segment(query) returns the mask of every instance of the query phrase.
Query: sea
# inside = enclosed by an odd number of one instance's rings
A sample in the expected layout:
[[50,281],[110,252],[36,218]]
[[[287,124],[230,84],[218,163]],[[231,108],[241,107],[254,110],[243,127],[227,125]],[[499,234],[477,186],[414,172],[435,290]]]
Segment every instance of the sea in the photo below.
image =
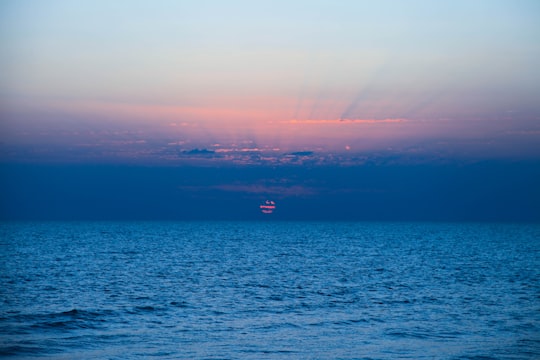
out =
[[540,224],[307,222],[263,221],[259,222],[17,222],[0,224],[0,356],[9,359],[439,359],[540,359]]

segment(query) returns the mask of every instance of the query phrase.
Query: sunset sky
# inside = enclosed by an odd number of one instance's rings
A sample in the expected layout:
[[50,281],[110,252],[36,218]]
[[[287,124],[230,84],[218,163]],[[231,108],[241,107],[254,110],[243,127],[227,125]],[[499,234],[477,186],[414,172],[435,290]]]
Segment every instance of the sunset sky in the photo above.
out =
[[[391,162],[437,162],[498,160],[531,161],[537,164],[540,158],[540,2],[536,0],[372,1],[319,1],[315,0],[275,1],[76,1],[5,0],[0,3],[0,160],[6,164],[118,164],[171,166],[262,165],[358,166]],[[282,188],[305,189],[310,180],[302,174],[302,181],[283,180]]]
[[188,150],[199,148],[224,151],[241,148],[274,149],[278,151],[339,151],[360,152],[385,150],[457,153],[461,151],[477,156],[540,156],[540,4],[537,0],[402,1],[21,1],[2,1],[0,15],[1,46],[0,57],[2,145],[13,153],[68,147],[97,155],[121,152],[119,145],[132,145],[131,157],[158,158],[169,145]]

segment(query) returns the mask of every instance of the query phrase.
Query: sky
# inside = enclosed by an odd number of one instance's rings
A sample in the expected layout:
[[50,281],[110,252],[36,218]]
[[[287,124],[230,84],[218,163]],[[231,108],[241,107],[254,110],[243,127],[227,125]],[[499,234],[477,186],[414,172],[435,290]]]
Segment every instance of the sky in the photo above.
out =
[[195,149],[221,150],[256,149],[278,152],[308,151],[327,152],[369,152],[389,149],[487,157],[540,156],[540,3],[535,0],[484,0],[440,2],[422,1],[75,1],[2,1],[1,6],[0,90],[3,146],[14,152],[48,151],[61,158],[65,146],[98,158],[107,156],[153,160],[172,148],[189,151]]
[[[207,167],[217,172],[209,176],[216,180],[221,166],[237,167],[227,182],[206,183],[206,199],[232,193],[246,197],[286,195],[315,199],[342,185],[326,175],[347,166],[345,187],[356,193],[345,208],[349,209],[368,191],[360,186],[362,169],[390,166],[394,179],[410,173],[408,187],[375,189],[421,197],[424,172],[413,166],[424,166],[443,192],[450,183],[440,176],[448,166],[473,166],[470,172],[456,173],[464,187],[461,196],[470,198],[474,184],[497,182],[490,196],[499,196],[495,188],[513,192],[518,185],[529,209],[524,218],[540,219],[536,182],[540,157],[540,2],[536,0],[376,1],[319,1],[315,0],[261,1],[130,1],[4,0],[0,2],[0,158],[4,192],[25,193],[15,180],[46,165],[51,173],[43,173],[26,186],[45,189],[46,180],[63,166],[81,191],[89,186],[78,176],[78,165],[97,166],[104,177],[109,165],[142,167],[150,174],[158,167],[174,167],[189,180],[174,187],[190,194],[202,192],[197,167]],[[507,176],[508,169],[501,165],[478,170],[478,162],[526,163],[514,178]],[[91,186],[96,195],[116,191],[114,185],[127,179],[110,169],[111,182],[102,181],[103,191]],[[12,203],[3,202],[4,218],[12,215],[22,199],[11,197]],[[478,200],[479,212],[500,208]],[[69,214],[73,205],[68,200],[59,214]],[[151,189],[163,185],[157,173]],[[258,175],[248,174],[252,166],[259,166]],[[430,212],[417,210],[418,219]],[[16,164],[38,167],[31,171]],[[284,173],[271,176],[266,169]]]

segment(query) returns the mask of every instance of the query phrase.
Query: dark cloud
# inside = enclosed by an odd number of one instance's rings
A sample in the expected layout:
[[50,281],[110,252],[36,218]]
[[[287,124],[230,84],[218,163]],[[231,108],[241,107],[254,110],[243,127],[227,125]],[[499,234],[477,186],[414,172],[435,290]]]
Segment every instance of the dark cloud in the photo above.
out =
[[201,149],[195,148],[197,149],[194,149],[186,151],[182,151],[183,154],[191,155],[195,155],[212,156],[215,154],[215,150]]

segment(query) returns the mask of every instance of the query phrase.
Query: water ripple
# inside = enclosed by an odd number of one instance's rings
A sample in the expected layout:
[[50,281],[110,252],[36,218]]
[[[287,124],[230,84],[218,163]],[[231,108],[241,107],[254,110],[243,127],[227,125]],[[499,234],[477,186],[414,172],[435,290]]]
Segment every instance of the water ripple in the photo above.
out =
[[540,225],[450,224],[286,223],[20,223],[3,225],[2,233],[7,235],[0,249],[0,355],[13,358],[35,357],[93,359],[97,358],[120,359],[161,358],[238,359],[333,358],[350,359],[529,359],[540,358]]

